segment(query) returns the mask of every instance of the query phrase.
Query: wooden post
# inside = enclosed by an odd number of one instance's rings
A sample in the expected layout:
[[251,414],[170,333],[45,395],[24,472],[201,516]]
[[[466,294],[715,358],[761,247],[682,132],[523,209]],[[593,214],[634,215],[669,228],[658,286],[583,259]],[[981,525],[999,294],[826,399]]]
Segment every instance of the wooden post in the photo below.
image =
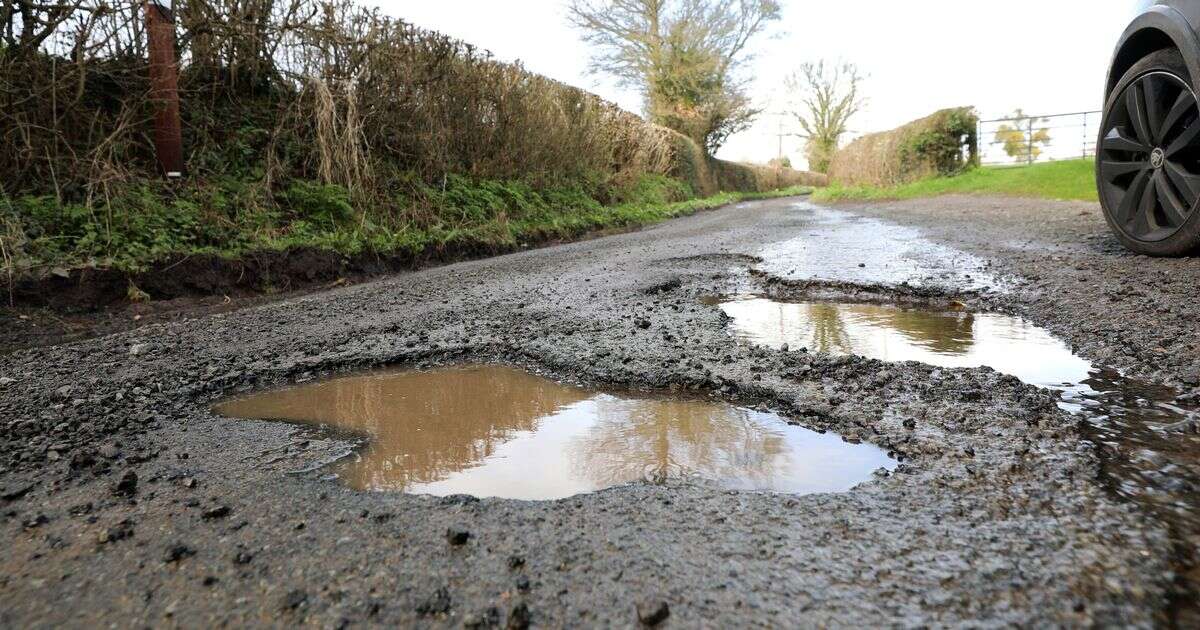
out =
[[178,86],[178,69],[175,57],[175,32],[171,0],[146,0],[144,7],[149,44],[150,97],[154,110],[154,138],[158,162],[163,175],[169,178],[182,178],[184,167]]

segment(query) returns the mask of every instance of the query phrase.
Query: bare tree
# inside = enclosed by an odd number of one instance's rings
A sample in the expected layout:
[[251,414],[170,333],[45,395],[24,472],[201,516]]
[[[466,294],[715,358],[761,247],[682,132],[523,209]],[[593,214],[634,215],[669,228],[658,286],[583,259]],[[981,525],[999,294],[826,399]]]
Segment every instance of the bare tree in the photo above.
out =
[[750,58],[747,49],[748,43],[781,15],[776,0],[571,0],[567,10],[570,22],[583,31],[585,40],[597,48],[591,62],[591,71],[615,76],[622,84],[641,89],[648,118],[692,137],[711,154],[733,133],[745,128],[758,112],[752,106],[739,71]]
[[802,129],[801,136],[807,140],[806,153],[811,171],[826,172],[842,136],[847,132],[849,120],[861,110],[866,101],[860,90],[864,77],[859,72],[856,66],[850,63],[828,63],[823,60],[816,63],[805,63],[785,79],[785,85],[795,101],[795,108],[791,113]]

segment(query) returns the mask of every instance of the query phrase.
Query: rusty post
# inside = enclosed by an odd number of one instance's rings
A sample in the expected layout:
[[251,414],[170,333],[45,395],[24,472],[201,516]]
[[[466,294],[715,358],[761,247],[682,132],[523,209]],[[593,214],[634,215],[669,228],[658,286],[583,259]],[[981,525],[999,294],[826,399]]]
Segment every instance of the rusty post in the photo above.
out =
[[169,178],[177,178],[183,176],[184,168],[178,87],[178,71],[174,48],[175,38],[174,19],[170,0],[147,0],[144,5],[149,45],[150,99],[154,108],[154,137],[158,161],[162,173]]

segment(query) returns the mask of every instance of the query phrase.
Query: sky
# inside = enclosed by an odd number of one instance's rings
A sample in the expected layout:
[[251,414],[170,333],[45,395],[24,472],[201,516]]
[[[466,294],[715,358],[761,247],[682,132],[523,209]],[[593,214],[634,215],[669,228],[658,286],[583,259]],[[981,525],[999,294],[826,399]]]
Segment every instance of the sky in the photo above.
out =
[[[824,60],[853,62],[868,77],[863,88],[868,98],[866,109],[849,124],[856,133],[886,130],[946,107],[973,105],[985,119],[1005,116],[1020,106],[1028,113],[1051,114],[1099,109],[1108,61],[1120,33],[1133,15],[1136,0],[856,0],[782,0],[784,18],[754,43],[754,57],[746,67],[756,104],[765,111],[752,128],[731,138],[717,155],[727,160],[766,162],[779,152],[779,132],[784,132],[783,153],[802,166],[802,140],[794,137],[797,125],[777,113],[788,110],[783,78],[802,62]],[[637,113],[642,105],[637,91],[587,73],[590,48],[565,19],[564,0],[383,0],[373,3],[389,15],[469,41],[491,51],[498,59],[521,62],[527,69],[590,90]]]

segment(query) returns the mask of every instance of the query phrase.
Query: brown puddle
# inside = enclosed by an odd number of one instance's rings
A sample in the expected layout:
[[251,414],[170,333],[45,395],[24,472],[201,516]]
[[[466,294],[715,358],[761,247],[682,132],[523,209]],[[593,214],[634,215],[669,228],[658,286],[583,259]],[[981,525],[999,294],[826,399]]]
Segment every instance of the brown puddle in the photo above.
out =
[[866,480],[879,468],[894,468],[895,462],[874,445],[848,443],[839,437],[789,425],[780,416],[712,401],[614,395],[561,384],[504,366],[470,366],[427,371],[387,372],[347,377],[238,398],[215,406],[217,413],[238,418],[279,420],[334,427],[371,436],[369,444],[359,453],[332,466],[342,481],[353,488],[437,495],[465,494],[516,499],[555,499],[636,481],[660,482],[669,479],[704,479],[732,489],[801,493],[845,491]]

